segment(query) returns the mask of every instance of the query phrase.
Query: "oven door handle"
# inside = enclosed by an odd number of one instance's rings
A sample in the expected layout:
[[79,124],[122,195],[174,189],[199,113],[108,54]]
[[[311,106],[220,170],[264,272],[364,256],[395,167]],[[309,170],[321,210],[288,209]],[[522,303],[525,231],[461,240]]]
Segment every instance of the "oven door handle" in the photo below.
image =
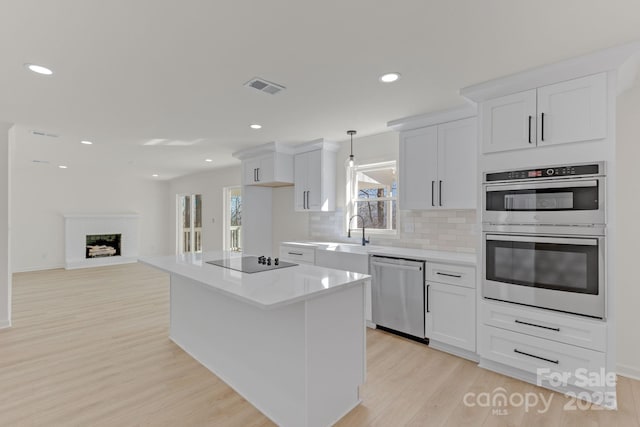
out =
[[488,184],[484,187],[486,192],[508,191],[515,190],[547,189],[556,188],[592,187],[598,187],[598,180],[592,180],[579,181],[573,180],[565,180],[560,182],[552,181],[548,181],[531,183],[511,184]]
[[563,244],[586,246],[598,246],[598,239],[590,238],[567,238],[545,237],[510,235],[501,235],[487,234],[484,240],[491,241],[504,241],[517,242],[540,243]]

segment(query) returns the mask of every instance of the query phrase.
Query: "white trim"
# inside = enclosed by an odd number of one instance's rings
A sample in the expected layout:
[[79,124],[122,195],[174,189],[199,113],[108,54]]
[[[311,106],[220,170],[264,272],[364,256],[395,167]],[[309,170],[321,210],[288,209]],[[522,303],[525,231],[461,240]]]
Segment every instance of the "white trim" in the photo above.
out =
[[0,329],[8,328],[12,326],[10,320],[0,320]]
[[137,257],[132,257],[114,256],[112,257],[104,257],[92,259],[87,259],[82,261],[76,262],[71,262],[65,263],[65,269],[69,270],[86,268],[90,268],[113,265],[127,264],[139,262]]
[[293,154],[294,150],[293,146],[279,142],[275,141],[260,145],[256,147],[252,147],[236,151],[232,153],[232,157],[237,158],[235,159],[243,160],[277,152],[285,154]]
[[477,105],[473,103],[466,105],[445,110],[427,113],[394,120],[387,122],[387,126],[397,131],[405,131],[459,120],[477,116]]
[[[480,102],[502,96],[581,77],[618,69],[626,65],[630,59],[637,65],[634,57],[640,56],[640,40],[630,43],[613,47],[593,53],[530,69],[525,71],[494,79],[460,89],[460,95],[471,101]],[[626,82],[631,81],[632,69],[625,69],[623,73]]]
[[429,347],[434,349],[448,353],[474,362],[479,362],[479,355],[475,352],[463,349],[444,343],[436,341],[429,339]]
[[625,377],[640,381],[640,368],[621,364],[617,364],[617,374]]
[[28,272],[41,271],[66,268],[64,263],[59,263],[61,264],[49,265],[34,266],[22,268],[16,270],[12,270],[12,273],[23,273]]
[[337,152],[341,146],[335,142],[321,138],[319,139],[313,140],[306,143],[300,144],[296,146],[294,150],[295,154],[299,154],[307,152],[321,149],[326,150],[333,152]]

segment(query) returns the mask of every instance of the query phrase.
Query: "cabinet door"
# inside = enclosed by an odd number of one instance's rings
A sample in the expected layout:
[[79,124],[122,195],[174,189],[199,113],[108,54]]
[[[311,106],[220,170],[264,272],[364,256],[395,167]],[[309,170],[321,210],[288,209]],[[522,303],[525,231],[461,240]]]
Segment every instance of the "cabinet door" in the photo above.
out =
[[537,93],[538,99],[538,145],[548,145],[590,140],[605,138],[607,134],[606,100],[607,86],[607,79],[606,74],[602,73],[539,88]]
[[302,211],[306,210],[306,198],[305,200],[307,183],[306,184],[308,158],[305,153],[294,155],[294,207],[295,211]]
[[415,209],[424,209],[435,208],[437,203],[434,191],[438,182],[437,173],[437,147],[438,143],[437,126],[432,126],[401,133],[400,141],[399,174],[399,207],[404,210]]
[[536,142],[536,90],[530,90],[486,101],[480,105],[480,116],[482,131],[482,140],[483,152],[486,153],[534,147]]
[[257,170],[260,166],[260,159],[249,159],[242,162],[243,168],[243,181],[245,185],[250,185],[256,183],[257,175]]
[[306,172],[306,190],[308,191],[307,196],[307,209],[313,211],[319,211],[323,210],[324,198],[322,183],[322,150],[316,150],[305,153],[307,157]]
[[438,126],[438,166],[437,205],[445,208],[454,209],[476,209],[477,132],[477,122],[474,117],[445,124]]
[[425,329],[427,338],[466,350],[475,351],[476,347],[475,322],[475,289],[452,285],[433,282],[427,282],[425,298],[425,306],[427,310],[425,318]]
[[269,183],[274,181],[274,164],[275,162],[274,155],[267,155],[259,159],[257,174],[257,183]]

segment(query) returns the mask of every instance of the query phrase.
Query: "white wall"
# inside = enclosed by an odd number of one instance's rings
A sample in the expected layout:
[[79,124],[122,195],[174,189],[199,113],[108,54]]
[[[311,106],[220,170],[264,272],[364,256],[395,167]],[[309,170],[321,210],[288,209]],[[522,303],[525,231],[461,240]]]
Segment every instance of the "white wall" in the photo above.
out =
[[223,193],[224,187],[237,186],[241,185],[241,170],[239,165],[186,176],[174,179],[169,184],[169,193],[168,197],[169,209],[169,223],[165,231],[170,240],[169,248],[167,253],[176,253],[176,239],[177,227],[176,216],[177,212],[176,207],[177,196],[181,194],[202,194],[202,243],[203,251],[223,250],[223,214],[224,210]]
[[640,277],[638,273],[640,232],[640,179],[637,172],[640,159],[640,132],[637,127],[640,116],[640,78],[634,87],[617,98],[617,189],[617,214],[615,218],[617,233],[617,244],[616,248],[617,258],[616,308],[617,316],[617,364],[619,373],[640,379],[640,335],[637,330],[640,319],[640,312],[637,307],[640,302]]
[[0,246],[0,328],[7,327],[11,325],[11,291],[12,281],[10,264],[11,256],[10,246],[11,196],[10,188],[11,178],[11,159],[13,140],[13,130],[10,124],[0,123],[0,242],[3,242]]
[[136,212],[140,214],[140,255],[154,255],[168,252],[168,241],[167,228],[169,211],[168,196],[168,183],[149,178],[145,179],[136,176],[134,171],[112,162],[101,162],[100,150],[109,150],[103,146],[84,147],[78,144],[78,149],[91,149],[95,153],[91,160],[82,161],[69,159],[68,169],[59,169],[57,160],[49,164],[34,163],[33,160],[55,158],[56,144],[63,143],[52,139],[37,140],[24,127],[16,126],[16,139],[12,167],[12,223],[11,238],[12,267],[14,272],[58,268],[64,267],[64,226],[63,213],[111,213]]

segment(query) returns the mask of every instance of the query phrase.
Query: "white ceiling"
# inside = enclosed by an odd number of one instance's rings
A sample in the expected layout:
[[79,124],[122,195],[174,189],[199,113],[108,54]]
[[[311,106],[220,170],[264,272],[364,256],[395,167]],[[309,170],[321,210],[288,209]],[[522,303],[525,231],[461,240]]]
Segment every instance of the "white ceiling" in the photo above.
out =
[[[134,0],[3,0],[0,40],[0,120],[59,134],[56,140],[33,136],[23,143],[55,144],[56,162],[77,163],[97,156],[91,149],[101,146],[102,159],[112,158],[137,168],[144,177],[156,171],[163,179],[234,163],[230,153],[239,149],[271,141],[302,142],[322,137],[347,141],[346,129],[358,129],[357,137],[386,131],[386,121],[463,104],[457,90],[464,86],[626,42],[640,39],[640,2],[636,0],[418,0],[414,1],[340,0],[307,1],[301,0]],[[284,85],[288,89],[274,97],[242,86],[255,75]],[[22,64],[35,63],[53,68],[54,76],[46,77],[28,72]],[[399,71],[403,78],[394,84],[380,84],[377,77],[386,71]],[[265,126],[259,131],[250,130],[248,124],[256,122]],[[88,147],[79,144],[80,139],[91,139],[96,145]],[[152,140],[165,140],[157,145],[143,145]],[[214,159],[214,163],[204,163],[206,156]]]

